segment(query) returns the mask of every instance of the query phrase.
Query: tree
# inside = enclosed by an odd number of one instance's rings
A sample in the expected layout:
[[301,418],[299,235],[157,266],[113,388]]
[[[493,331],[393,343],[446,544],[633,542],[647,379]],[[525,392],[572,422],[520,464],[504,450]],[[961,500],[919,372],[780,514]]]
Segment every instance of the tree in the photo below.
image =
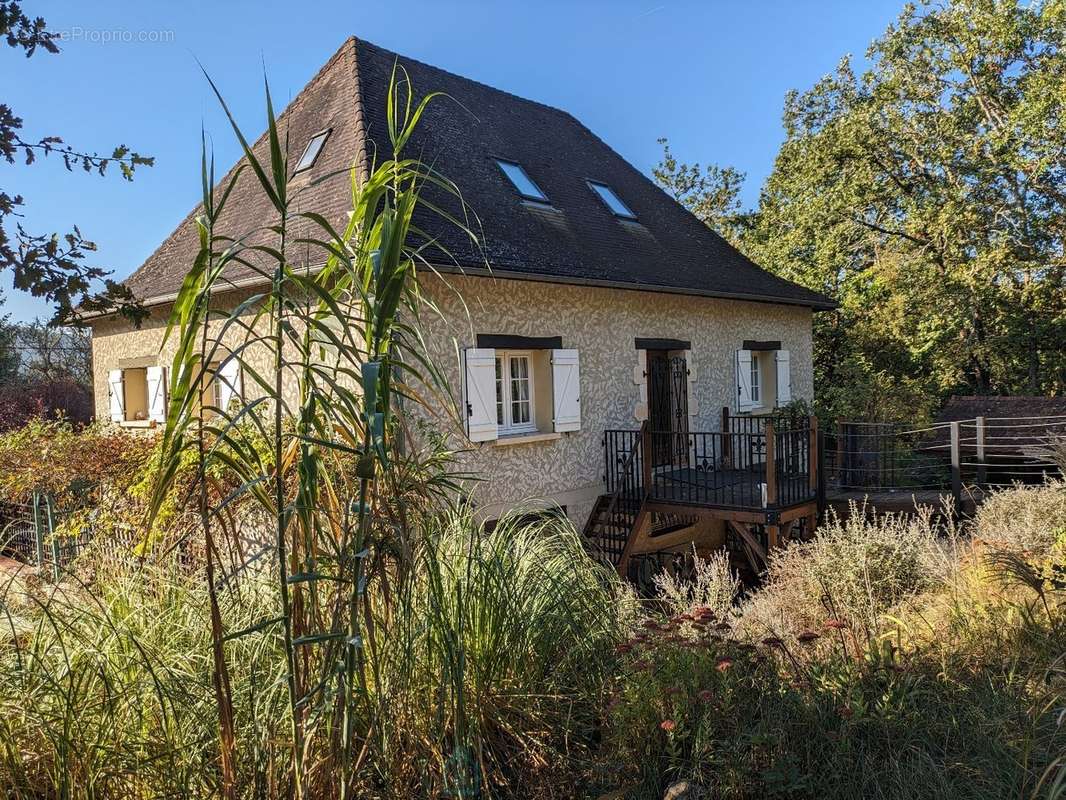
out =
[[963,0],[945,5],[909,5],[868,52],[871,69],[857,76],[846,57],[835,72],[804,93],[789,93],[785,105],[786,139],[762,194],[756,219],[743,244],[755,260],[841,301],[840,314],[819,323],[818,366],[820,382],[829,392],[855,380],[872,380],[905,395],[936,397],[950,392],[1055,394],[1066,391],[1066,293],[1064,287],[1066,224],[1066,129],[1062,124],[1066,92],[1066,4],[1060,0],[1024,5],[1014,1]]
[[665,137],[658,140],[663,149],[663,158],[653,169],[653,177],[657,184],[670,194],[709,227],[734,244],[738,243],[744,220],[739,194],[746,176],[731,166],[721,167],[712,164],[702,169],[699,163],[687,164],[676,160]]
[[840,311],[815,315],[815,368],[819,410],[828,416],[909,417],[931,409],[947,393],[1060,394],[1066,392],[1066,126],[1066,1],[1057,0],[1022,5],[1018,0],[957,0],[947,4],[906,5],[899,18],[868,50],[869,70],[857,75],[849,58],[809,90],[786,95],[784,117],[786,137],[754,213],[736,214],[723,170],[676,164],[667,147],[655,178],[713,228],[732,232],[733,241],[760,265],[838,300]]
[[[110,279],[104,269],[86,264],[86,255],[96,250],[95,244],[84,237],[76,225],[65,235],[32,233],[16,222],[11,230],[12,220],[20,216],[19,210],[24,204],[23,196],[0,190],[0,270],[12,269],[14,287],[55,304],[57,321],[70,319],[76,307],[91,311],[115,310],[135,321],[142,320],[146,313],[125,286]],[[77,168],[103,176],[112,164],[116,164],[124,180],[132,180],[137,167],[153,165],[154,159],[140,154],[123,145],[113,148],[110,156],[74,149],[57,136],[47,135],[35,140],[22,136],[23,120],[8,106],[0,103],[0,155],[11,165],[20,155],[28,166],[40,156],[58,155],[69,172]],[[39,50],[58,55],[57,35],[48,31],[43,18],[31,18],[23,12],[21,0],[0,1],[0,32],[9,47],[22,50],[28,59]],[[102,282],[103,290],[93,289]]]
[[21,364],[21,373],[28,381],[48,383],[60,381],[70,381],[90,389],[92,385],[91,350],[91,338],[88,331],[81,328],[50,325],[39,320],[16,326],[16,338]]

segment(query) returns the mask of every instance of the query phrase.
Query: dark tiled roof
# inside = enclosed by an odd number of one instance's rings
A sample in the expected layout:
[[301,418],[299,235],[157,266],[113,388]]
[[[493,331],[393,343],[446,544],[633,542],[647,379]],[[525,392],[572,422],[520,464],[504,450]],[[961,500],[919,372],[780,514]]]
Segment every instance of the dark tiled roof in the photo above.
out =
[[[396,61],[406,69],[417,94],[435,91],[449,95],[431,103],[405,153],[429,162],[458,184],[468,205],[480,220],[485,252],[479,253],[461,232],[427,217],[420,220],[441,242],[437,262],[475,272],[488,264],[497,275],[607,285],[636,286],[663,291],[765,300],[825,308],[833,305],[826,297],[765,272],[715,234],[569,114],[401,56],[357,39],[349,39],[288,107],[278,122],[288,134],[295,163],[310,136],[327,126],[334,129],[314,167],[299,176],[302,186],[320,180],[302,194],[301,208],[320,212],[340,226],[350,201],[347,175],[320,179],[356,160],[365,166],[368,154],[387,150],[386,100],[390,77]],[[146,298],[165,296],[176,291],[197,247],[193,212],[127,282],[137,294]],[[272,217],[266,199],[254,189],[252,175],[246,174],[232,197],[224,222],[230,235],[265,223]],[[495,158],[518,162],[550,199],[550,207],[523,201],[496,164]],[[616,218],[588,186],[587,179],[608,184],[637,216],[636,222]],[[235,271],[229,275],[235,281],[251,279],[253,273]],[[266,152],[262,138],[253,149]]]

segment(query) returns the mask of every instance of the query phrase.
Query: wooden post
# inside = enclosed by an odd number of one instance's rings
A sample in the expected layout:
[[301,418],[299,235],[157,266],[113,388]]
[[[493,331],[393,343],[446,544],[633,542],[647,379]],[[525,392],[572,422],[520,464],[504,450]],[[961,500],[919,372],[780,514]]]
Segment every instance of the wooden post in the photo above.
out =
[[976,459],[978,464],[977,471],[977,483],[982,487],[985,485],[987,477],[986,469],[985,436],[985,416],[978,416],[975,421],[976,427]]
[[950,445],[952,494],[955,501],[955,508],[957,513],[961,508],[962,494],[960,444],[960,423],[953,420],[950,424]]
[[728,467],[732,467],[732,442],[730,434],[730,411],[728,405],[722,408],[721,420],[722,432],[722,456],[723,466]]
[[767,506],[774,506],[777,502],[776,450],[776,440],[773,422],[767,421],[765,429],[766,463],[766,484]]
[[812,494],[817,494],[819,483],[819,460],[818,456],[819,442],[818,422],[817,417],[812,415],[809,419],[810,432],[809,439],[808,465],[809,475],[809,488]]
[[776,525],[766,525],[767,537],[767,554],[771,553],[779,546],[780,538],[780,526]]

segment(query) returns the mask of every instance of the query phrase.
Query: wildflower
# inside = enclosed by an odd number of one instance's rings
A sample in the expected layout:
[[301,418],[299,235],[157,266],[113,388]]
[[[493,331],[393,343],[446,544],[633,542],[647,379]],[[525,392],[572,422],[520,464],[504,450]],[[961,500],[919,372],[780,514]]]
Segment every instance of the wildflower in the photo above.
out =
[[713,698],[713,693],[709,690],[705,690],[699,691],[698,696],[701,701],[705,703],[709,703]]
[[734,663],[732,658],[728,657],[722,657],[717,661],[716,669],[720,672],[724,672],[730,668]]
[[667,718],[660,723],[660,728],[667,732],[672,732],[676,727],[676,722]]
[[797,640],[801,643],[805,644],[810,643],[820,638],[820,634],[810,630],[805,630],[797,636]]
[[825,622],[825,627],[830,629],[839,630],[848,627],[846,622],[839,619],[830,619]]
[[619,654],[625,654],[631,652],[633,648],[630,644],[620,644],[615,647],[615,652]]
[[771,636],[762,640],[762,644],[769,647],[780,647],[783,645],[783,641],[779,638],[775,636]]

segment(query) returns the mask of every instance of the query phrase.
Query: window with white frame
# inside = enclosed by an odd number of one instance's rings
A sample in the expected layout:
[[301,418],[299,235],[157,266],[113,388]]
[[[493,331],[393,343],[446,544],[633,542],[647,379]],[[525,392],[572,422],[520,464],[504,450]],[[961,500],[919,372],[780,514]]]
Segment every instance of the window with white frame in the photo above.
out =
[[751,373],[751,403],[757,406],[761,404],[761,389],[760,370],[759,355],[756,353],[752,353],[750,375]]
[[536,430],[536,422],[534,416],[532,354],[527,351],[497,351],[495,359],[497,424],[500,435],[529,432]]
[[463,351],[464,371],[462,393],[466,432],[472,442],[485,442],[512,437],[519,441],[525,441],[523,434],[571,433],[581,430],[579,355],[578,350],[546,347],[523,349],[524,342],[514,349],[485,347],[469,348]]

